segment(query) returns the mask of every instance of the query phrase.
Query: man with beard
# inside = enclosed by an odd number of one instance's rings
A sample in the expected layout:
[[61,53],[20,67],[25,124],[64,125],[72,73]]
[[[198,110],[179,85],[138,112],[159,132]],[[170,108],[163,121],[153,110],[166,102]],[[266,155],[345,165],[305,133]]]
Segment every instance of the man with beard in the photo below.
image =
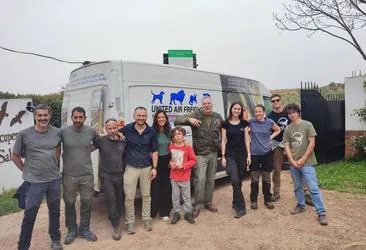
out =
[[[63,196],[65,204],[65,221],[68,232],[64,242],[66,244],[71,244],[77,236],[84,238],[89,241],[96,241],[97,239],[96,235],[90,230],[90,220],[91,216],[92,200],[94,193],[94,179],[91,158],[91,146],[98,136],[96,132],[89,126],[84,125],[86,118],[84,107],[74,107],[71,113],[71,116],[73,124],[63,128],[61,132],[63,147]],[[78,191],[80,194],[80,223],[78,228],[76,220],[76,211],[75,206],[76,198]]]
[[[59,130],[49,125],[49,121],[51,116],[48,105],[40,104],[35,107],[34,113],[35,125],[19,132],[13,149],[12,160],[15,164],[23,173],[23,178],[29,185],[26,195],[24,215],[21,228],[21,231],[18,243],[18,249],[29,249],[31,241],[33,228],[40,205],[44,196],[46,196],[47,205],[49,210],[49,233],[52,241],[51,246],[53,250],[62,249],[60,242],[61,235],[59,230],[60,224],[60,207],[61,185],[61,177],[59,171],[60,143],[61,141]],[[26,160],[23,162],[22,157]]]
[[217,213],[218,209],[213,205],[212,201],[215,184],[215,177],[217,164],[218,150],[220,150],[221,144],[221,129],[223,120],[219,113],[213,112],[213,107],[212,98],[209,96],[204,96],[201,101],[201,110],[196,111],[185,115],[180,116],[175,120],[174,125],[187,125],[192,127],[192,131],[193,145],[197,162],[193,169],[194,183],[194,204],[193,215],[195,218],[199,216],[200,210],[203,206],[204,207],[211,212]]
[[121,235],[120,220],[122,209],[123,190],[122,186],[123,164],[123,157],[125,146],[125,142],[118,133],[118,123],[116,119],[112,118],[106,120],[105,124],[107,135],[95,140],[95,145],[99,150],[101,158],[100,163],[99,175],[101,179],[101,185],[104,195],[105,201],[108,211],[108,218],[113,227],[112,232],[112,238],[115,240],[121,240]]
[[138,181],[139,181],[142,200],[142,220],[145,231],[152,231],[152,220],[150,215],[151,205],[151,198],[150,193],[151,181],[157,176],[158,150],[157,133],[146,123],[147,117],[147,109],[142,106],[135,108],[134,115],[135,122],[128,124],[118,131],[122,132],[126,139],[127,144],[125,154],[126,167],[124,175],[125,209],[127,229],[128,234],[135,234],[135,214],[134,203]]

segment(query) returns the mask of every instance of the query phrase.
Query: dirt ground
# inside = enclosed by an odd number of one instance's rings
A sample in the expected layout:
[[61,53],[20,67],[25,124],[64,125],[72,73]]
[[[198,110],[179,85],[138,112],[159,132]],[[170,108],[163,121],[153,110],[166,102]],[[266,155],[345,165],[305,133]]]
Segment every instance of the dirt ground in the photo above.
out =
[[[239,219],[234,219],[231,206],[232,188],[228,181],[218,184],[214,196],[214,203],[218,206],[219,212],[215,214],[205,210],[201,211],[200,216],[196,219],[196,223],[192,225],[183,220],[175,225],[168,224],[159,219],[153,219],[153,232],[145,232],[141,224],[141,217],[138,216],[136,235],[127,235],[125,226],[123,230],[123,237],[119,242],[111,239],[111,227],[107,219],[107,214],[102,195],[94,200],[93,207],[91,227],[98,237],[98,241],[91,243],[77,237],[73,244],[64,247],[64,249],[183,249],[366,249],[366,197],[323,190],[326,206],[328,210],[329,226],[322,226],[318,224],[316,215],[312,207],[308,207],[305,213],[293,216],[289,212],[296,203],[292,191],[292,181],[288,171],[284,171],[283,176],[281,200],[275,204],[275,210],[269,210],[262,204],[263,196],[259,197],[259,210],[249,210],[249,179],[244,181],[244,192],[248,207],[247,215]],[[16,249],[16,243],[18,238],[22,216],[22,212],[0,217],[0,250]],[[47,205],[43,204],[39,211],[33,235],[31,249],[49,249],[48,224],[48,212]],[[62,206],[61,226],[62,240],[66,233]],[[141,205],[137,204],[137,214],[141,215]]]

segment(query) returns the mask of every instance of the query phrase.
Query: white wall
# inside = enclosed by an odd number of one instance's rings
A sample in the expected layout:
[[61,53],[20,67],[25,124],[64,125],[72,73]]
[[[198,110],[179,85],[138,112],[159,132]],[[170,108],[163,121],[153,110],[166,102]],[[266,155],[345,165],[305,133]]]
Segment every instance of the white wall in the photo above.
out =
[[366,92],[363,87],[363,82],[366,81],[366,76],[361,77],[350,77],[345,79],[345,123],[346,131],[359,131],[361,130],[366,131],[366,122],[360,122],[359,117],[353,114],[354,110],[362,107],[365,105],[366,97]]

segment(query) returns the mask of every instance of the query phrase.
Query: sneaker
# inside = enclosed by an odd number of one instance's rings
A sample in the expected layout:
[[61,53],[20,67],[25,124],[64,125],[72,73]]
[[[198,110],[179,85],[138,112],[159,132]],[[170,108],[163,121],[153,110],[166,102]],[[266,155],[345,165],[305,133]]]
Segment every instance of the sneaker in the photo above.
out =
[[93,242],[97,240],[97,236],[92,232],[89,230],[83,230],[85,231],[81,231],[79,232],[79,236],[80,238],[84,238],[88,241],[89,241]]
[[176,224],[180,219],[180,214],[177,212],[175,212],[172,219],[170,223],[172,224]]
[[279,194],[275,194],[271,196],[271,200],[272,202],[276,202],[280,199],[280,195]]
[[198,217],[200,213],[200,209],[193,209],[193,217],[196,218]]
[[235,213],[234,218],[240,218],[246,214],[246,210],[237,210]]
[[55,240],[51,242],[51,249],[54,250],[62,250],[63,248],[59,240]]
[[118,226],[114,227],[113,226],[112,233],[112,239],[117,241],[121,239],[121,228]]
[[65,244],[67,245],[72,243],[77,236],[77,231],[75,230],[71,230],[73,231],[68,231],[68,232],[65,238],[64,243]]
[[264,205],[269,209],[274,209],[275,207],[273,203],[271,202],[265,202]]
[[135,234],[136,230],[135,228],[135,224],[133,223],[131,223],[127,225],[127,233],[130,234]]
[[168,222],[169,221],[169,217],[168,216],[164,216],[163,218],[162,216],[162,220],[165,222]]
[[314,204],[311,198],[311,195],[309,194],[305,194],[305,204],[310,206],[314,207]]
[[211,203],[209,203],[205,205],[205,208],[209,211],[214,213],[218,212],[218,209]]
[[291,215],[294,215],[305,212],[305,208],[303,207],[301,207],[298,205],[291,211]]
[[251,205],[251,209],[257,209],[258,207],[257,202],[252,202]]
[[147,220],[143,222],[143,226],[146,231],[152,231],[152,221],[151,220]]
[[323,215],[319,215],[319,221],[320,225],[328,225],[327,219],[325,214],[321,214]]
[[187,221],[191,224],[195,223],[195,221],[193,217],[192,213],[185,213],[184,218],[186,221]]

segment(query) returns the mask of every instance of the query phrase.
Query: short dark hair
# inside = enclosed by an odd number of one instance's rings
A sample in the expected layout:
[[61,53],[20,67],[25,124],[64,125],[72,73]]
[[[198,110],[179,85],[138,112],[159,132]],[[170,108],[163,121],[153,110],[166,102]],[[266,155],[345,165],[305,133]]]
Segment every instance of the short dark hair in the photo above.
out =
[[50,107],[46,104],[38,104],[34,109],[34,115],[36,114],[37,110],[48,110],[49,114],[51,114]]
[[266,110],[264,106],[265,105],[259,104],[255,105],[255,108],[262,108],[262,109],[265,113]]
[[79,106],[73,108],[71,113],[71,117],[73,117],[74,112],[79,112],[84,114],[85,117],[86,115],[86,113],[84,108]]
[[142,106],[139,106],[135,108],[134,112],[136,112],[138,110],[143,110],[147,112],[147,109],[146,108]]
[[171,140],[172,140],[176,132],[176,131],[180,131],[183,135],[184,137],[186,134],[186,130],[182,127],[176,126],[178,127],[175,127],[172,131],[170,135]]
[[276,93],[274,94],[272,94],[270,98],[271,99],[276,98],[274,97],[279,97],[281,100],[281,95]]
[[300,105],[298,105],[295,103],[291,103],[287,105],[286,104],[285,111],[287,113],[294,112],[298,112],[296,113],[301,114],[301,110],[299,106]]
[[108,118],[105,122],[105,126],[108,122],[112,121],[117,122],[117,119],[113,118]]

